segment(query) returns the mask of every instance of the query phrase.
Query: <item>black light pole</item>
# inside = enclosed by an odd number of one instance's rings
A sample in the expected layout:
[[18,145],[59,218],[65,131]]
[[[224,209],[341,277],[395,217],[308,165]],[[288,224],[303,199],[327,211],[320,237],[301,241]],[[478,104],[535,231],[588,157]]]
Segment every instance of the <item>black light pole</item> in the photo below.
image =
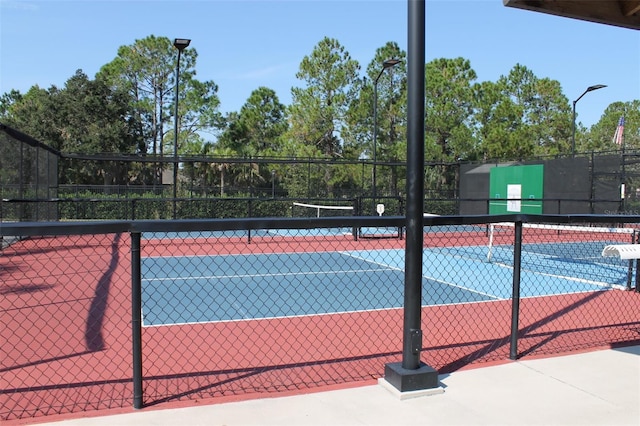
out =
[[422,333],[421,328],[424,232],[424,180],[425,76],[425,0],[408,0],[407,103],[407,156],[405,266],[403,342],[402,362],[389,363],[385,365],[384,381],[391,385],[401,392],[426,391],[430,393],[440,393],[438,386],[438,371],[419,360],[422,349]]
[[608,86],[599,84],[600,85],[589,86],[577,99],[573,101],[572,118],[572,157],[575,157],[575,144],[576,122],[576,103],[587,93],[599,89],[603,88]]
[[[361,186],[361,190],[363,196],[365,193],[365,161],[369,159],[368,155],[366,154],[366,150],[360,154],[358,159],[362,162],[362,171]],[[360,206],[358,211],[362,212],[362,206]]]
[[181,52],[190,45],[190,39],[175,38],[173,44],[178,50],[178,55],[176,67],[175,98],[174,129],[173,178],[173,218],[176,219],[177,215],[176,201],[177,195],[178,156],[178,111],[179,89],[180,61]]
[[377,147],[377,88],[378,82],[380,78],[385,70],[394,66],[401,62],[397,59],[388,59],[383,62],[383,66],[379,73],[374,82],[374,107],[373,144],[373,167],[372,186],[373,203],[374,215],[376,211],[376,169],[377,153],[376,155]]
[[276,171],[274,170],[271,171],[272,181],[272,199],[275,199],[275,177]]

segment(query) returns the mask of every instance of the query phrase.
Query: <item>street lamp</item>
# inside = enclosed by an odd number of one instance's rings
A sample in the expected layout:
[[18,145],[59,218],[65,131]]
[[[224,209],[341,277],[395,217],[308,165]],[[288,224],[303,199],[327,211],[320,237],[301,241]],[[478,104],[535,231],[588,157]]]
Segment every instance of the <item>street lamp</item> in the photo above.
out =
[[372,191],[373,199],[373,203],[374,213],[376,210],[376,182],[377,142],[377,85],[380,78],[385,70],[394,66],[401,62],[397,59],[388,59],[383,62],[383,66],[379,73],[374,82],[374,113],[373,136],[373,183]]
[[576,122],[576,103],[587,93],[599,89],[607,87],[608,86],[599,84],[597,85],[589,86],[577,99],[573,101],[572,118],[572,157],[575,157],[575,144]]
[[191,40],[189,39],[175,38],[173,44],[178,50],[178,54],[176,67],[175,96],[174,132],[173,175],[173,218],[176,219],[177,213],[176,205],[177,193],[178,156],[178,110],[179,90],[180,58],[181,54],[184,49],[189,46]]

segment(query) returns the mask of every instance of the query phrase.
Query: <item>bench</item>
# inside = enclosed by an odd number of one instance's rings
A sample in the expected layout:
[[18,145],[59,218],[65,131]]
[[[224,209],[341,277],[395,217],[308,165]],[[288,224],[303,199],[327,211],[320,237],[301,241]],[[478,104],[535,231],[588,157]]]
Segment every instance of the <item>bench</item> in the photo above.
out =
[[640,292],[640,274],[638,273],[640,269],[640,244],[617,244],[615,245],[609,245],[605,246],[602,252],[602,257],[617,257],[623,260],[629,260],[629,265],[626,290],[632,290],[633,261],[636,260],[635,292]]

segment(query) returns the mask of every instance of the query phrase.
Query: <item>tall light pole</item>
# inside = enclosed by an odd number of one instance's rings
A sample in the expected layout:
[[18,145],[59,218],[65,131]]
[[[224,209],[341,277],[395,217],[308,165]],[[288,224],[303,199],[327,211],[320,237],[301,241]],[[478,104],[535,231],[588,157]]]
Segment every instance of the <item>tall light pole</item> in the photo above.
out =
[[275,179],[276,171],[274,170],[271,171],[272,185],[272,199],[275,199]]
[[587,93],[599,89],[607,87],[608,86],[599,84],[597,85],[589,86],[577,99],[573,101],[572,118],[572,157],[575,157],[575,145],[576,123],[576,103]]
[[174,131],[174,143],[173,150],[174,148],[173,159],[173,218],[176,219],[177,213],[176,198],[177,200],[177,186],[178,164],[178,115],[179,87],[180,65],[180,57],[183,50],[189,46],[191,39],[175,38],[173,44],[178,50],[178,54],[176,67],[175,96]]
[[376,211],[376,184],[377,148],[377,88],[378,82],[380,78],[385,70],[394,66],[401,62],[397,59],[388,59],[383,62],[383,66],[379,73],[374,82],[374,105],[373,144],[373,168],[372,185],[373,207],[375,213]]

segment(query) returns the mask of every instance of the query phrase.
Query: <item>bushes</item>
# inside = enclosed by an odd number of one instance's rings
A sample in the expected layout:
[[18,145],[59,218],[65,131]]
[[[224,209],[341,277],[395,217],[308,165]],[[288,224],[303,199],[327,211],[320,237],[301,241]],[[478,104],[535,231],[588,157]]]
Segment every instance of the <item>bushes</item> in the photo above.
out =
[[[151,193],[144,194],[135,198],[112,198],[92,193],[83,193],[76,197],[57,200],[57,204],[60,220],[134,220],[173,219],[174,200]],[[191,198],[175,200],[176,219],[230,218],[259,217],[290,217],[292,201],[276,199],[225,198]]]
[[[5,200],[0,211],[1,220],[34,220],[39,221],[64,220],[153,220],[174,218],[174,200],[155,193],[140,194],[137,198],[112,197],[88,192],[78,193],[78,197],[37,201]],[[318,213],[313,209],[304,209],[292,213],[293,202],[300,199],[266,198],[261,199],[245,197],[247,198],[199,198],[177,199],[175,203],[176,219],[237,218],[260,217],[314,217]],[[358,200],[310,200],[304,199],[308,203],[324,205],[354,205],[356,210],[347,212],[336,210],[323,211],[321,215],[361,215],[368,216],[377,215],[373,199],[361,196]],[[457,201],[449,199],[426,199],[424,207],[426,212],[443,215],[456,215],[458,210]],[[398,197],[380,197],[374,202],[385,205],[384,216],[404,215],[404,201]]]

